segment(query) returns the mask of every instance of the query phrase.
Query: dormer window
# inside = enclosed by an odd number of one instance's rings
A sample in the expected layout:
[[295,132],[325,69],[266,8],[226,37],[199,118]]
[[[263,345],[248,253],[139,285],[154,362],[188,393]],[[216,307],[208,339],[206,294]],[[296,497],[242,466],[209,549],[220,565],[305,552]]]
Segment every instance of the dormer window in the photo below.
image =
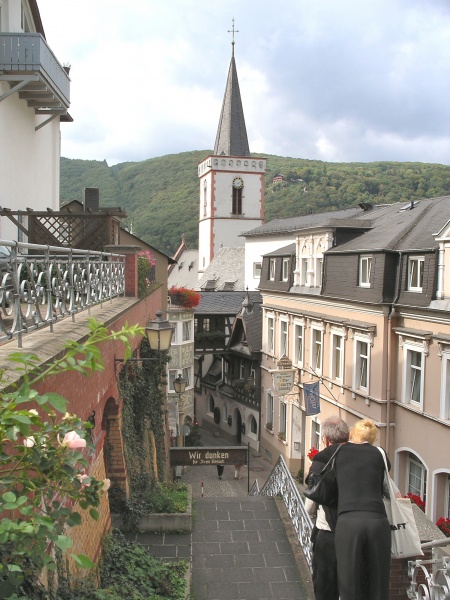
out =
[[289,278],[289,258],[283,258],[282,267],[282,280],[283,282],[287,282]]
[[271,258],[269,261],[269,280],[271,281],[275,281],[276,261],[276,259],[275,258]]
[[411,255],[408,259],[408,291],[422,292],[423,286],[424,264],[424,257],[411,257]]
[[372,263],[372,256],[361,256],[359,266],[359,285],[362,287],[370,287],[370,283]]

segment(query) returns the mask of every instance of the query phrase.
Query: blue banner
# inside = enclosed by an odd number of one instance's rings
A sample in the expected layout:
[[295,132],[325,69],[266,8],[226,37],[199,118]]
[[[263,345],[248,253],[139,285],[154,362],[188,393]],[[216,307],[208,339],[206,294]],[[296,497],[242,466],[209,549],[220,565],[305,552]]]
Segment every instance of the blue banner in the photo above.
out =
[[307,383],[303,384],[304,396],[305,400],[306,416],[311,416],[320,413],[319,381],[312,383]]

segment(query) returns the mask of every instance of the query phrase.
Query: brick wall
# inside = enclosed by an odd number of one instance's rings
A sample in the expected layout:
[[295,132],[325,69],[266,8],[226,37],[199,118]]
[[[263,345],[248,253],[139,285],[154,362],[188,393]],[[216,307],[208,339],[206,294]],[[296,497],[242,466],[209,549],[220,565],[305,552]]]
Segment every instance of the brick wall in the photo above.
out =
[[[50,391],[60,394],[69,401],[67,410],[86,420],[95,410],[95,426],[92,432],[96,452],[87,453],[89,468],[85,472],[102,480],[107,476],[119,480],[126,491],[127,485],[125,466],[122,455],[122,444],[120,423],[121,405],[116,378],[123,364],[118,362],[115,373],[114,357],[124,358],[124,345],[119,342],[108,342],[100,345],[105,369],[95,373],[90,377],[83,377],[79,372],[69,372],[50,378],[36,386],[40,394]],[[94,521],[89,514],[82,514],[83,524],[69,531],[74,543],[73,553],[85,554],[95,561],[101,555],[101,544],[104,534],[110,527],[110,515],[108,497],[104,494],[99,509],[99,521]],[[127,323],[145,326],[163,304],[165,288],[162,287],[106,324],[109,330],[117,331]],[[110,431],[114,441],[113,465],[107,465],[114,470],[106,475],[105,459],[106,439],[108,422],[111,426]],[[138,337],[131,340],[132,349],[137,348],[142,338]]]

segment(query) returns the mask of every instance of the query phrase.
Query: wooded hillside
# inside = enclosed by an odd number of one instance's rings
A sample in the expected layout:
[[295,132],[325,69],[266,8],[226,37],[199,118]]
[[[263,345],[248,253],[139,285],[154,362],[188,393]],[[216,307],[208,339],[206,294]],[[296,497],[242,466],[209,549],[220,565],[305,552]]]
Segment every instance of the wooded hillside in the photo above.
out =
[[[120,206],[128,212],[127,223],[136,235],[171,256],[180,243],[182,233],[186,233],[186,243],[192,248],[198,247],[198,190],[197,163],[213,151],[203,150],[159,157],[136,163],[123,163],[109,167],[106,162],[61,158],[61,201],[81,200],[84,187],[99,187],[101,206]],[[382,204],[450,194],[450,166],[422,163],[401,163],[387,162],[365,163],[333,163],[267,155],[265,210],[266,221],[328,210],[336,210],[366,202]],[[283,182],[273,184],[273,177],[279,174],[284,176]]]

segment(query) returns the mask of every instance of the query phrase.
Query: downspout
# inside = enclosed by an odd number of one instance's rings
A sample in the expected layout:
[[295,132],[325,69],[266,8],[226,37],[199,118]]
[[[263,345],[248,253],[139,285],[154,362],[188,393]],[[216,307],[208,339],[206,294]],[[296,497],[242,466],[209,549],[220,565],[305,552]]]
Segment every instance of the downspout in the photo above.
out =
[[387,416],[386,420],[387,426],[386,444],[385,451],[389,457],[391,416],[391,371],[392,359],[391,355],[392,347],[392,318],[395,313],[395,305],[398,301],[400,293],[401,287],[403,268],[403,254],[400,250],[398,253],[399,257],[399,273],[397,283],[397,290],[388,314],[388,323],[387,328],[388,332],[387,347],[387,372],[386,393],[386,397],[387,405],[386,403]]

